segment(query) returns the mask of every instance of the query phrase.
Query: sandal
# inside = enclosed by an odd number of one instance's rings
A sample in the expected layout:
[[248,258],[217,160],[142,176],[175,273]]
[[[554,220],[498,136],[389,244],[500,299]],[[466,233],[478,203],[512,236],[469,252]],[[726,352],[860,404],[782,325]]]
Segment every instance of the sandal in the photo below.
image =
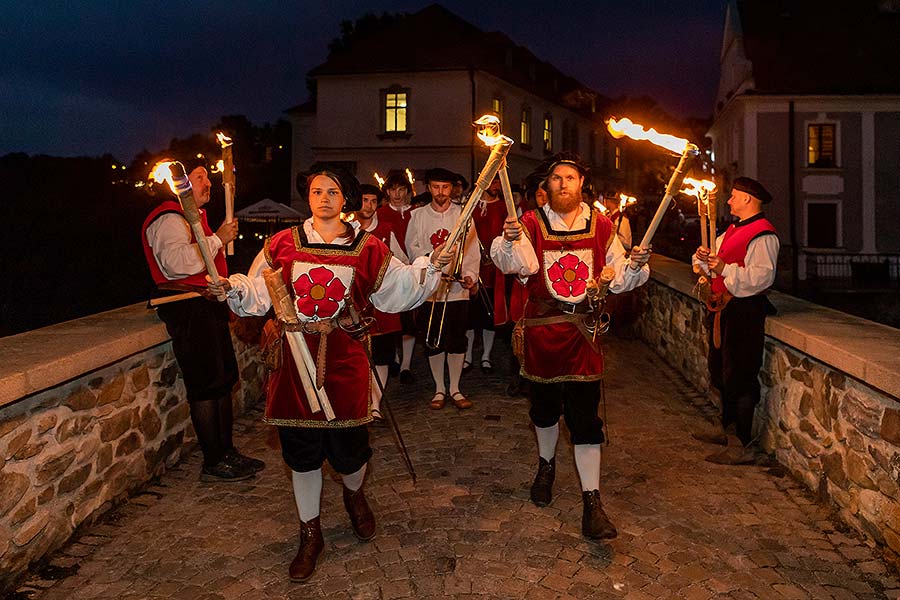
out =
[[472,368],[472,364],[469,360],[464,360],[462,369],[462,373],[468,373]]
[[488,359],[482,359],[480,366],[481,371],[485,374],[491,374],[493,371],[492,362]]
[[430,402],[430,408],[434,410],[438,410],[442,409],[445,405],[446,401],[446,394],[443,392],[437,392],[434,396]]
[[451,397],[453,403],[459,410],[471,408],[474,404],[459,391],[452,394]]

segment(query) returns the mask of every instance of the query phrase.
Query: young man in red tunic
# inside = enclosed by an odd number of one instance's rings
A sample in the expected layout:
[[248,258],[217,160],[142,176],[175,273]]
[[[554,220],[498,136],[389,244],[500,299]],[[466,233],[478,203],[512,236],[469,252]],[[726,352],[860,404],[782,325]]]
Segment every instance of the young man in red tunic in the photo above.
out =
[[[381,190],[386,194],[388,201],[377,210],[377,217],[382,227],[390,231],[390,239],[386,243],[397,258],[408,264],[410,260],[405,241],[407,229],[411,218],[412,208],[410,203],[413,191],[412,186],[405,172],[398,170],[390,170]],[[410,370],[417,332],[413,310],[400,313],[401,327],[401,355],[399,379],[402,384],[412,384],[415,378]]]
[[492,259],[503,272],[525,277],[528,296],[520,326],[523,330],[522,375],[530,381],[531,418],[535,428],[539,455],[538,471],[531,489],[531,499],[537,506],[546,506],[552,500],[552,486],[555,476],[555,454],[559,433],[559,417],[564,415],[574,446],[575,462],[582,486],[583,508],[582,533],[592,539],[612,539],[618,533],[602,508],[599,493],[601,445],[604,439],[602,420],[597,416],[604,359],[598,343],[586,328],[585,318],[592,315],[587,291],[599,280],[602,271],[612,276],[609,290],[616,293],[632,290],[649,279],[649,250],[634,248],[628,259],[608,219],[582,201],[582,188],[587,170],[579,161],[560,155],[550,167],[547,182],[549,204],[522,215],[521,224],[514,219],[506,219],[503,235],[493,240],[491,251]]
[[299,226],[275,234],[256,258],[246,275],[236,274],[208,287],[216,295],[227,300],[229,307],[239,315],[263,315],[273,303],[264,280],[265,269],[279,269],[301,327],[291,330],[300,332],[315,362],[314,381],[321,379],[336,418],[327,421],[323,410],[314,411],[306,394],[288,342],[281,343],[281,366],[271,373],[267,388],[266,422],[277,426],[284,460],[291,470],[294,493],[301,522],[299,549],[288,570],[291,581],[304,581],[312,575],[324,546],[319,516],[323,480],[322,467],[325,458],[342,477],[344,503],[356,537],[365,541],[375,536],[375,519],[362,490],[367,464],[372,454],[367,425],[370,421],[370,368],[365,346],[369,341],[352,336],[344,329],[353,312],[364,313],[370,303],[383,312],[410,310],[423,302],[439,284],[443,253],[437,252],[404,266],[378,238],[341,220],[341,212],[359,210],[358,183],[350,174],[317,169],[306,179],[312,217]]
[[466,333],[467,341],[467,348],[464,366],[464,372],[473,364],[473,349],[476,331],[481,331],[482,343],[482,354],[479,364],[481,371],[487,374],[494,372],[490,357],[497,329],[508,321],[505,279],[504,274],[497,269],[490,258],[490,245],[496,236],[501,235],[507,212],[502,196],[500,178],[496,177],[485,191],[481,201],[474,211],[473,216],[482,259],[479,274],[481,288],[470,302],[469,328]]
[[[159,296],[174,295],[188,291],[198,292],[204,295],[158,305],[157,312],[172,339],[173,351],[182,373],[192,421],[204,459],[200,477],[204,482],[245,480],[265,466],[263,462],[243,455],[234,447],[232,438],[233,414],[231,391],[238,378],[238,369],[230,334],[228,311],[206,292],[206,270],[197,242],[185,218],[180,204],[166,184],[152,186],[155,194],[165,198],[147,217],[142,228],[142,241],[146,260]],[[224,277],[228,274],[224,251],[225,245],[237,236],[238,222],[223,223],[214,234],[207,222],[206,211],[201,208],[210,201],[211,184],[204,161],[195,158],[183,162],[190,181],[208,246],[214,257],[217,272]]]
[[[772,201],[772,196],[758,181],[745,177],[735,179],[728,203],[732,215],[740,219],[716,239],[717,253],[712,256],[709,248],[699,247],[691,261],[700,266],[711,279],[712,297],[708,316],[709,344],[708,362],[712,385],[720,391],[723,410],[721,416],[722,430],[695,433],[694,437],[703,441],[727,445],[726,450],[707,456],[706,461],[722,464],[749,464],[755,461],[752,430],[754,412],[760,398],[759,371],[762,365],[765,318],[776,311],[765,294],[774,283],[780,244],[775,228],[765,217],[762,206]],[[724,432],[731,425],[735,426],[737,439]]]

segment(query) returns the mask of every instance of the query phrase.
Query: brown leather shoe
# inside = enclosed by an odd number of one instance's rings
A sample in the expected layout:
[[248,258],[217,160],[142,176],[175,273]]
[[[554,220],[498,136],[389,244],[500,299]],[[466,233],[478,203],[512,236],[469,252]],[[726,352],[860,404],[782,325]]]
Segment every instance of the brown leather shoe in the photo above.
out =
[[539,456],[539,464],[536,476],[530,490],[530,498],[535,505],[539,507],[544,507],[549,505],[552,499],[552,488],[555,478],[555,456],[547,461]]
[[451,395],[451,400],[456,407],[461,410],[471,408],[474,404],[469,400],[460,392],[456,392]]
[[354,492],[350,491],[346,486],[343,486],[343,498],[344,504],[350,518],[355,535],[362,541],[367,541],[373,538],[375,534],[375,518],[366,500],[362,487],[358,490]]
[[591,539],[611,539],[617,537],[617,531],[615,527],[611,522],[602,507],[598,490],[583,492],[583,508],[582,531],[583,535]]
[[431,409],[435,410],[439,410],[444,408],[446,401],[446,394],[443,392],[436,392],[429,405]]
[[310,578],[315,570],[317,559],[324,547],[324,542],[320,526],[320,520],[318,516],[306,523],[301,521],[300,544],[297,554],[289,566],[289,579],[294,582],[303,582]]

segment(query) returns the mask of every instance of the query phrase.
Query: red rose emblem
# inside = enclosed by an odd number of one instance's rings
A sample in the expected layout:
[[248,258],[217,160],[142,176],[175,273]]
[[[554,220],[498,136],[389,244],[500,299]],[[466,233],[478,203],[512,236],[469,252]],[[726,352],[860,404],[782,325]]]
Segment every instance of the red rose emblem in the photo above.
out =
[[307,316],[317,316],[321,318],[329,318],[335,315],[339,307],[339,302],[345,296],[346,288],[339,278],[330,270],[323,266],[318,266],[300,276],[293,284],[296,294],[296,302],[298,311]]
[[430,240],[433,249],[436,248],[447,240],[449,236],[449,231],[443,228],[438,230],[431,235]]
[[579,296],[586,291],[586,280],[590,274],[587,265],[574,254],[566,254],[553,263],[546,272],[554,290],[561,297],[568,297]]

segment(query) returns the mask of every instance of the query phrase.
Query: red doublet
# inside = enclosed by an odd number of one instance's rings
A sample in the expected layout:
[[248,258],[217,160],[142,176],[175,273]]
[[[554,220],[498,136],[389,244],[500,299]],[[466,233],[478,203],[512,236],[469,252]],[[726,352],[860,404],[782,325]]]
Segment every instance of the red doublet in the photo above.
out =
[[526,285],[528,297],[524,309],[524,360],[522,366],[523,377],[545,383],[565,381],[592,381],[601,379],[603,372],[602,352],[595,349],[573,321],[541,323],[540,319],[563,315],[558,302],[585,303],[586,279],[597,278],[605,264],[606,252],[613,235],[611,222],[596,210],[592,210],[590,219],[585,228],[577,231],[558,232],[552,230],[542,209],[536,209],[526,213],[521,220],[525,233],[533,245],[539,264],[539,271],[528,278]]
[[[507,214],[505,202],[498,200],[475,208],[473,219],[482,248],[489,253],[493,239],[502,234],[503,227]],[[493,289],[494,326],[500,326],[507,322],[508,318],[505,289],[505,275],[491,262],[486,263],[482,261],[479,275],[484,288]]]
[[[146,260],[154,282],[159,287],[164,288],[168,286],[199,288],[199,291],[205,291],[207,287],[206,276],[207,272],[205,268],[198,273],[181,279],[168,279],[162,272],[147,239],[147,229],[156,219],[166,213],[176,213],[184,217],[182,209],[179,202],[168,200],[161,203],[148,215],[142,226],[142,242]],[[216,269],[221,277],[228,277],[227,265],[223,247],[214,258]],[[205,210],[200,209],[201,226],[206,236],[214,235],[208,223]],[[191,244],[198,243],[193,232],[185,219],[185,224],[190,233],[190,240]]]
[[[355,307],[362,312],[369,304],[369,296],[379,289],[392,255],[384,244],[367,232],[360,232],[349,246],[308,243],[302,228],[294,227],[277,233],[270,239],[264,251],[268,264],[274,269],[282,268],[282,273],[301,321],[325,320],[337,316],[344,308],[344,297],[348,292]],[[337,326],[327,336],[325,389],[336,416],[335,420],[327,421],[323,412],[311,413],[288,343],[282,342],[282,367],[271,374],[267,386],[266,422],[280,426],[344,428],[370,423],[369,406],[370,389],[369,364],[365,346],[369,340],[355,340]],[[312,355],[316,358],[321,338],[320,334],[302,333]]]
[[[376,322],[370,330],[370,334],[374,336],[401,331],[402,327],[400,313],[385,313],[374,308],[374,305],[371,309],[371,313]],[[379,216],[377,227],[369,233],[377,238],[390,249],[390,239],[392,231],[391,224],[382,220]],[[398,212],[386,207],[392,212]]]
[[[384,228],[389,232],[393,232],[398,243],[403,252],[408,255],[408,251],[405,245],[406,235],[412,212],[411,208],[402,212],[395,210],[387,203],[378,208],[376,212],[379,222],[377,230]],[[388,240],[383,238],[384,243],[389,246]]]
[[[724,234],[723,239],[717,252],[717,256],[726,264],[737,263],[740,267],[744,267],[746,255],[750,242],[761,236],[776,234],[776,228],[759,212],[757,217],[751,217],[744,222],[730,225]],[[722,275],[711,279],[711,288],[714,293],[722,293],[727,291]]]

